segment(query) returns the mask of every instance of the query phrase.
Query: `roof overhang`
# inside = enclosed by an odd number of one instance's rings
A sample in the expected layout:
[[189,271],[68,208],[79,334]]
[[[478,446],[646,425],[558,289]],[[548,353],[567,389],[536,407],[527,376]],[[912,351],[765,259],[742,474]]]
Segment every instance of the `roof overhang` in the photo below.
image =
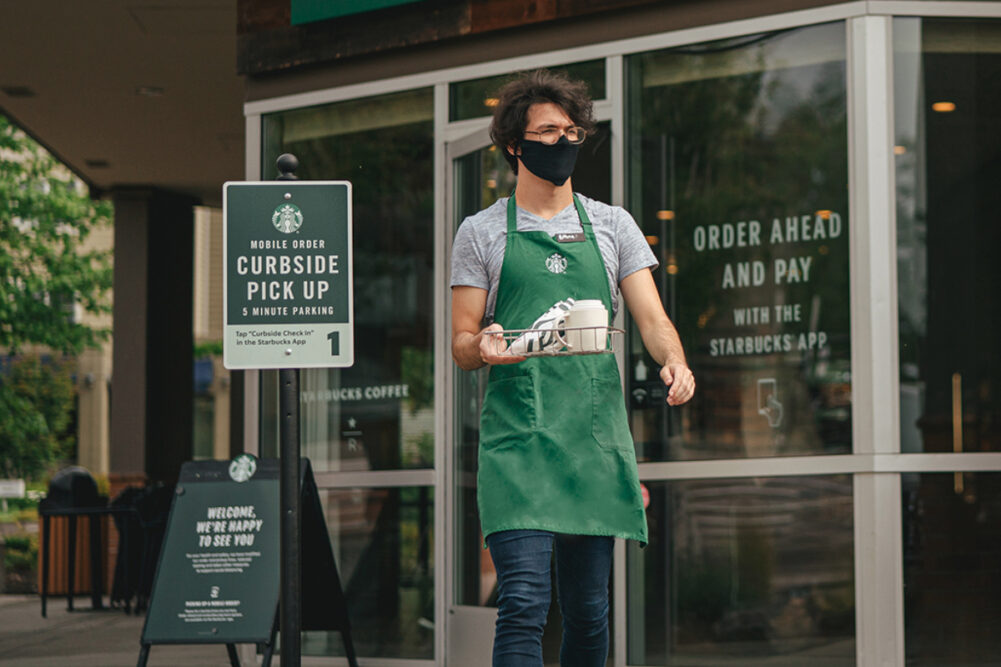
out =
[[222,182],[244,178],[243,80],[236,72],[237,0],[92,0],[84,3],[61,0],[0,0],[0,44],[0,113],[7,114],[99,192],[121,187],[155,187],[188,195],[208,205],[220,205]]

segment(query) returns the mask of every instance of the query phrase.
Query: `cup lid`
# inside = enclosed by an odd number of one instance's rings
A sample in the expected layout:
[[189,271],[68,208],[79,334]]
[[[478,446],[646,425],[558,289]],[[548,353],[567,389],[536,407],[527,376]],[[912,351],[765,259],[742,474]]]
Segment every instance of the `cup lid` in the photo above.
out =
[[573,309],[582,308],[580,309],[589,308],[600,308],[604,309],[604,305],[600,299],[583,299],[574,301]]

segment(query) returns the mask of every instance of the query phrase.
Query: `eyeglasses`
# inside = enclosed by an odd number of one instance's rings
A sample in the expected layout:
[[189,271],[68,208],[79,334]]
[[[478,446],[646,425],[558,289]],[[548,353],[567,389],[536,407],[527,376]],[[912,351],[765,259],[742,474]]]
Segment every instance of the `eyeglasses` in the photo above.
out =
[[556,144],[562,135],[566,136],[570,144],[579,144],[583,143],[587,136],[587,132],[584,128],[577,126],[572,126],[563,130],[556,128],[548,128],[541,131],[525,131],[525,134],[535,134],[539,135],[539,141],[544,144],[551,145]]

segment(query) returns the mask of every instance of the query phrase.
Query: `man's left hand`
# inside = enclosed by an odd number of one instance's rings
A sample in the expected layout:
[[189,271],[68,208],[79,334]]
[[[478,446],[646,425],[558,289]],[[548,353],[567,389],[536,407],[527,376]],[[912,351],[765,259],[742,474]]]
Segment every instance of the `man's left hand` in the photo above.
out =
[[684,364],[668,364],[661,368],[660,376],[665,385],[670,387],[667,398],[667,403],[673,406],[680,405],[691,399],[694,394],[695,386],[694,376],[690,369]]

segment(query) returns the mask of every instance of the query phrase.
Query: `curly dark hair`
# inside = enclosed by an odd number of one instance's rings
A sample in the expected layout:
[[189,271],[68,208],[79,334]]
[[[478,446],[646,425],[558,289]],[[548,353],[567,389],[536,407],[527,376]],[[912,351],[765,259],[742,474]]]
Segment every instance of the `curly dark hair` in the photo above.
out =
[[551,102],[560,107],[575,124],[592,133],[595,128],[592,101],[586,83],[570,79],[562,73],[540,69],[520,75],[504,85],[497,93],[498,101],[490,128],[490,136],[516,174],[518,170],[517,158],[508,152],[506,148],[523,140],[529,108],[534,104]]

